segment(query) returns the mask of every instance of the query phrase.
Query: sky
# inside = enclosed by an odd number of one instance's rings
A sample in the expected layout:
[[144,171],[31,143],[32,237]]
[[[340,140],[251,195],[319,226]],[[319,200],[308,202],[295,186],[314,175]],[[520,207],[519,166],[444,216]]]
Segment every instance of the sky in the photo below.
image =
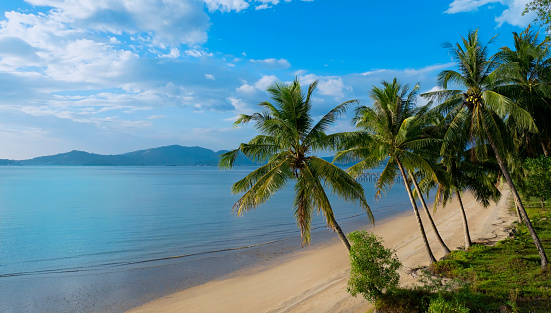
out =
[[[313,100],[312,115],[317,119],[342,102],[357,98],[362,105],[369,105],[369,89],[395,77],[404,84],[420,83],[422,92],[435,88],[437,73],[455,67],[443,43],[456,43],[471,30],[478,29],[484,43],[498,35],[490,47],[491,53],[512,42],[512,32],[520,32],[534,19],[534,15],[521,16],[528,0],[442,0],[436,1],[296,0],[10,0],[0,2],[0,158],[19,160],[77,150],[103,154],[115,154],[168,145],[201,146],[214,150],[233,149],[257,135],[253,126],[232,127],[238,114],[259,112],[258,102],[269,100],[266,88],[275,81],[289,82],[296,78],[304,85],[319,81]],[[340,119],[328,132],[352,130],[349,117]]]

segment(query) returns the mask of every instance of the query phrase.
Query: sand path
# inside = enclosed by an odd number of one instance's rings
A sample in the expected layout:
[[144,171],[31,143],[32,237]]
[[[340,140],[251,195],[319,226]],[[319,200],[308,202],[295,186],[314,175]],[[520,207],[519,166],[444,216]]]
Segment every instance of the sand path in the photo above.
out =
[[[349,269],[349,262],[346,250],[337,238],[324,245],[277,258],[260,266],[242,270],[217,280],[158,299],[130,311],[130,313],[159,312],[184,312],[188,313],[197,312],[247,312],[256,313],[265,312],[274,313],[291,312],[295,313],[312,312],[359,312],[364,313],[372,306],[361,297],[351,297],[346,291]],[[414,278],[405,273],[411,268],[428,265],[428,260],[412,211],[384,221],[378,221],[376,227],[370,230],[385,240],[385,246],[394,248],[404,267],[401,271],[401,283],[407,285],[415,282]],[[484,208],[478,204],[471,195],[465,194],[463,200],[468,217],[472,240],[476,242],[495,241],[506,236],[505,226],[510,225],[516,218],[508,211],[509,203],[509,191],[505,190],[499,203]],[[463,245],[463,230],[457,200],[442,209],[438,209],[434,217],[438,228],[444,240],[451,250]],[[436,257],[441,258],[443,254],[425,217],[425,213],[421,212],[432,250]]]

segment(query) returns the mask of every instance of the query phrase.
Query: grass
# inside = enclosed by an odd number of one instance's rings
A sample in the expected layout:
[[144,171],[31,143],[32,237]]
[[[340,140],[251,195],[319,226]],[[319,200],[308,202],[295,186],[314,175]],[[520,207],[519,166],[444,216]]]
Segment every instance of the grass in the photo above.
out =
[[[551,270],[543,271],[540,267],[540,258],[525,225],[516,225],[514,237],[498,242],[494,247],[475,245],[467,251],[454,251],[444,260],[434,263],[430,269],[432,273],[444,277],[455,279],[466,284],[455,296],[459,298],[463,297],[465,301],[476,299],[467,303],[472,312],[487,312],[492,311],[499,312],[505,306],[509,307],[509,312],[551,312]],[[540,209],[539,201],[527,201],[527,212],[548,256],[551,252],[551,209]]]
[[[417,312],[523,312],[537,313],[551,312],[551,269],[544,271],[540,269],[540,257],[525,226],[516,224],[513,231],[514,236],[499,242],[494,246],[474,245],[467,251],[460,250],[451,252],[446,258],[433,264],[424,278],[421,286],[413,289],[398,289],[388,293],[376,301],[375,305],[382,312],[412,313]],[[551,253],[551,205],[548,201],[544,210],[540,208],[539,200],[526,201],[527,212],[549,257]]]

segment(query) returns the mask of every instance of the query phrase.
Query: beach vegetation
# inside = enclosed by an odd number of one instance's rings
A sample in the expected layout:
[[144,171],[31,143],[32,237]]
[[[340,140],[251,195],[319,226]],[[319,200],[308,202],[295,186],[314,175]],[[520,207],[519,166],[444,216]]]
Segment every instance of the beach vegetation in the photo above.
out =
[[[373,86],[370,92],[370,97],[373,102],[371,106],[362,106],[357,109],[354,121],[358,131],[354,132],[341,143],[340,150],[335,156],[335,161],[359,161],[347,170],[351,175],[357,177],[367,170],[384,163],[384,168],[375,184],[377,191],[375,196],[380,196],[394,185],[397,177],[400,174],[409,197],[430,263],[436,261],[428,241],[411,188],[411,182],[410,177],[416,168],[422,168],[425,173],[434,173],[434,169],[419,150],[435,150],[439,145],[440,140],[431,136],[426,132],[427,127],[433,124],[432,115],[427,113],[430,105],[416,106],[419,87],[418,83],[410,90],[408,85],[401,85],[396,78],[391,81],[382,81],[382,88]],[[418,197],[422,197],[422,193],[418,193]]]
[[541,154],[549,156],[551,149],[551,119],[547,118],[551,115],[551,60],[550,39],[541,40],[538,32],[529,25],[522,33],[513,32],[513,49],[503,46],[497,54],[502,63],[498,70],[499,76],[506,83],[499,87],[499,92],[516,101],[517,104],[531,115],[537,128],[537,132],[529,131],[525,128],[516,127],[516,121],[514,115],[507,119],[508,130],[514,142],[516,154],[523,158],[534,158]]
[[272,100],[259,103],[262,112],[250,114],[241,114],[235,123],[235,126],[254,122],[259,134],[247,143],[242,143],[239,147],[220,156],[219,167],[223,169],[231,169],[241,153],[254,162],[266,163],[232,185],[232,193],[242,194],[233,207],[234,212],[241,216],[264,203],[278,191],[286,187],[290,182],[294,181],[295,198],[293,203],[295,219],[300,230],[303,245],[310,244],[310,229],[312,214],[321,212],[325,217],[328,227],[335,231],[349,252],[350,244],[336,220],[327,192],[328,191],[349,202],[356,203],[365,211],[372,223],[373,216],[366,200],[363,187],[344,170],[314,155],[315,151],[331,150],[348,135],[342,133],[326,134],[326,130],[352,105],[356,104],[357,100],[349,100],[338,105],[316,122],[312,118],[312,97],[317,85],[317,80],[310,85],[304,93],[297,77],[291,84],[277,82],[267,88]]
[[391,292],[397,288],[399,283],[399,275],[398,270],[402,265],[392,250],[384,247],[382,243],[382,239],[371,233],[364,231],[355,231],[349,234],[349,238],[352,243],[350,254],[350,261],[351,267],[347,290],[352,295],[362,294],[365,299],[373,303],[385,293]]
[[[478,36],[478,30],[468,32],[467,37],[462,37],[462,41],[454,45],[450,43],[445,44],[460,70],[444,70],[438,76],[438,83],[442,90],[432,91],[421,95],[430,100],[439,103],[437,108],[445,117],[449,124],[444,136],[442,151],[448,150],[448,146],[454,143],[454,139],[461,135],[465,127],[468,127],[469,141],[473,147],[473,158],[480,160],[488,159],[489,151],[493,152],[505,180],[513,195],[515,202],[523,221],[527,226],[540,256],[542,270],[548,268],[548,259],[541,242],[528,216],[515,184],[510,173],[507,161],[508,152],[511,148],[511,136],[507,129],[506,121],[513,124],[514,128],[536,133],[537,129],[531,114],[512,99],[500,93],[500,88],[508,82],[500,77],[498,69],[500,65],[499,53],[489,56],[488,46],[481,43]],[[452,87],[457,89],[448,89]]]
[[444,181],[438,181],[434,204],[435,210],[440,203],[443,207],[455,197],[458,201],[464,232],[464,248],[468,249],[472,244],[467,218],[462,199],[462,192],[468,191],[475,196],[476,200],[485,207],[488,207],[492,201],[497,203],[500,198],[501,194],[495,183],[498,179],[499,172],[499,168],[493,160],[479,161],[471,159],[472,149],[468,149],[469,142],[465,135],[468,132],[464,132],[454,139],[455,143],[447,146],[446,150],[442,152],[442,156],[440,162],[441,168],[447,177]]
[[427,312],[430,313],[467,313],[471,310],[467,308],[457,300],[453,301],[446,300],[444,297],[441,296],[432,300],[429,305]]
[[526,159],[524,166],[526,172],[525,187],[522,192],[527,197],[533,197],[539,200],[541,208],[545,209],[545,201],[551,200],[551,157],[540,156],[539,158],[533,159]]

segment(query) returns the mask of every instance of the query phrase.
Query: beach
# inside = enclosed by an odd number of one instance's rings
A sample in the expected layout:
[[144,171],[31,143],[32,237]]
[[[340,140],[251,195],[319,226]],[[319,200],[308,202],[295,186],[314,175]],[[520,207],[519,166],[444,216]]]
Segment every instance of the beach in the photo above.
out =
[[[360,296],[352,297],[346,291],[349,269],[349,262],[346,247],[336,237],[325,244],[277,257],[195,287],[180,291],[153,301],[129,311],[129,313],[162,312],[338,312],[365,312],[372,306]],[[403,266],[400,272],[402,285],[410,285],[415,283],[415,279],[407,273],[410,269],[428,265],[429,261],[412,211],[377,222],[375,227],[365,227],[384,239],[384,246],[394,249]],[[465,194],[463,200],[469,223],[471,237],[474,242],[485,243],[493,243],[507,236],[507,227],[517,218],[509,211],[510,201],[509,190],[503,190],[500,202],[491,204],[487,209],[477,203],[472,195]],[[444,208],[439,208],[433,215],[434,219],[442,237],[451,250],[464,245],[463,227],[458,202],[454,200]],[[420,212],[433,252],[438,260],[443,254],[429,225],[425,212]]]

